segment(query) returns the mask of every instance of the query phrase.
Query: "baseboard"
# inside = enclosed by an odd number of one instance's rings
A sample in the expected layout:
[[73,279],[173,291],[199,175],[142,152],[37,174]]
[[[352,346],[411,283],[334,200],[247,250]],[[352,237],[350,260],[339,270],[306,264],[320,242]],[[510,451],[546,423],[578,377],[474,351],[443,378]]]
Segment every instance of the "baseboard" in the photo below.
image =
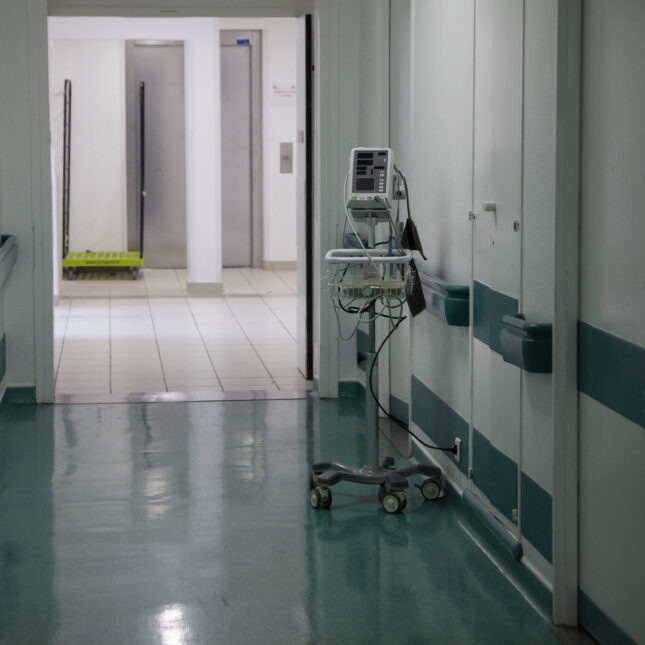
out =
[[27,386],[23,387],[6,387],[5,398],[8,403],[36,403],[36,388],[31,386]]
[[615,645],[637,645],[637,641],[633,639],[627,634],[606,614],[592,600],[586,593],[579,589],[578,594],[579,620],[580,624],[599,642]]
[[[469,496],[468,491],[460,489],[452,480],[446,478],[446,485],[451,498],[455,500],[464,518],[464,523],[472,537],[493,561],[499,565],[504,575],[508,576],[525,597],[548,621],[552,614],[552,593],[523,561],[517,559],[518,551],[513,548],[513,543],[509,540],[501,539],[501,533],[491,530],[492,523],[499,523],[492,515],[486,519],[474,511],[473,506],[464,499]],[[441,464],[423,450],[413,440],[413,456],[412,460],[441,467]],[[483,511],[488,514],[487,510],[482,506]]]
[[338,384],[338,398],[355,398],[360,396],[365,397],[365,386],[362,382],[355,380],[340,380]]
[[295,271],[297,267],[297,261],[269,261],[263,260],[262,265],[262,269],[269,271]]
[[462,497],[464,503],[469,507],[471,511],[490,531],[510,554],[514,559],[519,561],[523,556],[522,546],[519,540],[504,527],[484,506],[470,490],[464,490]]
[[187,292],[198,295],[222,295],[224,291],[223,283],[219,282],[187,282]]

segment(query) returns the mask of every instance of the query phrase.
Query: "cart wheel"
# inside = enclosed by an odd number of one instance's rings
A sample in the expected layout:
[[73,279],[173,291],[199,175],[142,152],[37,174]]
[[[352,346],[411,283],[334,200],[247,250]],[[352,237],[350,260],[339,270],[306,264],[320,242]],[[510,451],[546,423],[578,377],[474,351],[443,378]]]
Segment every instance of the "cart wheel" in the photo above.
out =
[[310,491],[310,502],[313,508],[317,509],[321,508],[326,509],[330,508],[332,501],[332,496],[331,492],[328,488],[317,486]]
[[138,267],[131,267],[130,269],[130,273],[133,280],[137,280],[138,279],[139,269]]
[[405,508],[407,501],[405,493],[401,492],[389,492],[384,495],[381,502],[383,509],[387,512],[392,514],[401,512]]
[[442,489],[441,481],[437,478],[430,478],[425,480],[421,486],[421,490],[423,497],[427,500],[433,500],[437,499],[441,495]]

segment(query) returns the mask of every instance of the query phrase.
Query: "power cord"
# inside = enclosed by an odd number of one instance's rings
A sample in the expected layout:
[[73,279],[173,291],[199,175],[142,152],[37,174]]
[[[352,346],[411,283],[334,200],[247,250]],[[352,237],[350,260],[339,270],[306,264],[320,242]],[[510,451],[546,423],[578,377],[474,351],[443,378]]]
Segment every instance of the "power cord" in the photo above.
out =
[[[407,317],[402,315],[404,301],[400,301],[401,312],[397,321],[380,344],[374,356],[367,379],[370,391],[379,408],[388,418],[396,423],[422,445],[430,449],[458,454],[456,445],[449,448],[434,446],[426,442],[416,435],[407,424],[390,414],[381,404],[374,391],[372,380],[374,367],[383,348],[394,332]],[[375,263],[359,235],[351,219],[347,206],[347,188],[349,176],[349,171],[345,177],[344,190],[345,212],[346,217],[343,232],[343,241],[348,221],[362,249],[371,263],[377,268]],[[345,307],[338,297],[338,304],[342,310],[348,313],[358,313],[359,320],[350,337],[354,336],[361,321],[360,316],[365,309],[375,298],[371,299],[361,307]],[[407,181],[405,176],[395,164],[393,168],[403,181],[405,193],[408,218],[413,224]],[[388,213],[390,229],[396,239],[401,242],[390,212]],[[383,314],[385,308],[375,315],[375,319],[379,317],[384,317],[392,320],[396,318],[391,315]],[[338,307],[334,306],[336,315],[340,329],[340,321],[338,315]],[[342,280],[347,270],[347,266],[341,277]],[[397,222],[399,217],[399,211],[397,207]],[[392,235],[389,241],[391,245]]]
[[[406,178],[402,171],[393,163],[393,167],[395,171],[399,176],[402,180],[404,185],[407,213],[409,219],[412,219],[411,209],[410,205],[409,192]],[[398,211],[397,213],[397,221],[398,219]]]
[[408,316],[401,316],[397,322],[382,341],[377,350],[371,365],[368,377],[368,383],[370,391],[379,408],[389,419],[393,421],[421,444],[427,448],[457,454],[457,447],[456,445],[449,448],[434,446],[426,442],[419,437],[410,429],[409,425],[398,419],[389,413],[380,403],[374,391],[373,386],[372,379],[374,367],[377,362],[379,355],[385,344],[389,339],[393,333]]

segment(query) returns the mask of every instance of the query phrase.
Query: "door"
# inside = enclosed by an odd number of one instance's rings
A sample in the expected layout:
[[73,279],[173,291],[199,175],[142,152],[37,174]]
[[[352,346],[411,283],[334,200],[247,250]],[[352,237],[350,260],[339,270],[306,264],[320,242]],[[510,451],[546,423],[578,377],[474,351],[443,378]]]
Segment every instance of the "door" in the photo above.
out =
[[261,96],[260,31],[221,30],[220,34],[222,165],[222,249],[223,267],[260,267],[262,262],[261,211]]
[[139,112],[139,86],[142,81],[145,85],[145,171],[144,262],[146,268],[186,268],[186,208],[185,153],[184,78],[184,43],[172,41],[127,41],[126,46],[126,87],[128,151],[128,250],[139,250],[140,241],[139,218],[139,142],[141,126]]
[[522,207],[522,119],[523,5],[512,0],[477,0],[475,12],[475,92],[473,209],[476,213],[473,228],[473,414],[472,463],[474,483],[509,521],[517,521],[518,497],[518,464],[520,460],[520,369],[502,361],[500,339],[501,319],[504,314],[517,313],[521,294],[521,238],[519,232]]

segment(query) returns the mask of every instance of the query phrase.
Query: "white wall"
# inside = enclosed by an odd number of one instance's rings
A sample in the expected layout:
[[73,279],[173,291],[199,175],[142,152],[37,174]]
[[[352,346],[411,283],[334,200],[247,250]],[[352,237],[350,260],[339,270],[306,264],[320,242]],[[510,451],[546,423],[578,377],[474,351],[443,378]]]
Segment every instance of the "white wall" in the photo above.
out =
[[45,0],[5,0],[0,5],[0,94],[2,98],[2,110],[0,114],[0,228],[4,234],[16,235],[19,248],[17,262],[4,289],[4,322],[7,339],[7,385],[15,387],[36,385],[37,400],[50,400],[53,395],[52,308],[51,213],[49,138],[47,97],[47,45],[46,22],[47,7]]
[[[400,94],[391,97],[391,139],[406,149],[405,131],[409,124],[409,179],[413,210],[428,262],[416,258],[420,269],[454,284],[467,285],[476,280],[519,301],[519,310],[538,323],[554,321],[556,189],[558,162],[556,147],[558,68],[567,51],[558,52],[558,1],[530,0],[519,6],[507,0],[444,0],[431,2],[411,1],[410,34],[405,30],[405,6],[392,5],[391,86]],[[458,468],[448,455],[432,453],[458,488],[471,489],[522,543],[525,563],[551,588],[554,568],[548,558],[550,535],[533,531],[530,537],[540,542],[541,550],[524,534],[523,521],[531,522],[549,504],[554,492],[553,380],[550,374],[530,374],[508,363],[473,333],[474,310],[470,327],[450,327],[439,317],[427,311],[412,321],[410,346],[412,374],[468,424],[469,451]],[[391,360],[392,382],[402,382],[408,359],[400,337]],[[485,473],[487,465],[516,469],[518,477],[508,475],[503,495]],[[508,506],[517,504],[518,520],[513,520],[510,506],[502,513],[486,495],[490,490]],[[527,493],[518,482],[528,476],[542,491]],[[482,213],[482,201],[498,201],[497,215]],[[475,432],[491,444],[486,448],[480,438],[477,464],[474,459]],[[443,433],[429,421],[429,440]],[[404,85],[410,75],[410,102],[406,105]],[[469,467],[476,466],[474,480],[465,475]],[[478,214],[473,224],[468,217],[470,209]],[[412,43],[412,57],[401,55]]]
[[[263,175],[263,262],[296,262],[296,164],[295,155],[298,150],[296,124],[296,102],[278,106],[273,98],[273,86],[296,86],[296,36],[297,20],[292,18],[239,19],[232,18],[223,18],[219,21],[220,29],[235,30],[262,30],[262,43]],[[293,174],[280,174],[280,142],[289,142],[293,144],[294,157]],[[298,92],[305,88],[296,88]]]
[[[319,101],[315,118],[315,143],[317,151],[314,186],[314,232],[319,243],[314,262],[314,284],[320,287],[316,288],[314,308],[319,314],[315,323],[314,373],[319,380],[321,396],[337,396],[339,380],[354,380],[358,378],[354,339],[347,344],[339,339],[337,321],[329,299],[327,274],[329,270],[324,260],[325,251],[339,246],[344,217],[343,186],[351,149],[358,146],[387,146],[389,139],[389,75],[388,71],[389,29],[389,3],[383,0],[330,0],[317,3],[314,24],[315,62],[314,91],[315,101]],[[344,330],[351,329],[356,317],[348,319],[342,316]]]
[[172,39],[184,41],[186,141],[187,238],[188,274],[189,287],[217,289],[221,282],[221,202],[219,64],[219,28],[217,19],[133,18],[49,18],[49,38],[54,39],[96,39],[117,38],[121,40],[140,39]]
[[[639,0],[621,0],[609,3],[598,0],[586,0],[584,7],[583,34],[582,151],[580,277],[580,319],[596,328],[631,343],[641,349],[645,348],[645,265],[643,258],[645,186],[645,85],[642,80],[645,60],[645,4]],[[642,492],[642,474],[645,451],[645,428],[585,394],[580,394],[580,586],[583,592],[612,620],[637,643],[645,642],[645,615],[642,610],[643,600],[645,525]]]
[[[69,78],[72,83],[72,116],[70,202],[70,251],[127,251],[127,211],[125,127],[125,91],[124,42],[119,40],[57,40],[52,41],[50,49],[50,105],[52,140],[56,158],[56,181],[57,193],[62,200],[64,81]],[[60,234],[61,220],[59,216],[55,229]],[[56,204],[58,213],[62,213],[62,204]],[[60,244],[55,252],[61,253]]]
[[[410,177],[409,131],[410,125],[411,71],[410,67],[411,35],[412,30],[410,18],[411,0],[400,0],[390,4],[390,143],[397,165],[406,176]],[[406,404],[410,403],[411,372],[410,365],[410,319],[402,323],[397,331],[390,338],[390,394]],[[401,203],[402,214],[406,207]]]
[[[411,172],[409,182],[413,211],[428,261],[417,258],[420,269],[454,284],[470,284],[471,227],[466,216],[472,204],[473,102],[473,3],[468,1],[452,2],[415,3],[413,22],[413,56],[410,151],[411,155]],[[469,350],[468,328],[450,327],[432,313],[424,312],[413,321],[412,369],[414,374],[466,420],[470,419]]]

